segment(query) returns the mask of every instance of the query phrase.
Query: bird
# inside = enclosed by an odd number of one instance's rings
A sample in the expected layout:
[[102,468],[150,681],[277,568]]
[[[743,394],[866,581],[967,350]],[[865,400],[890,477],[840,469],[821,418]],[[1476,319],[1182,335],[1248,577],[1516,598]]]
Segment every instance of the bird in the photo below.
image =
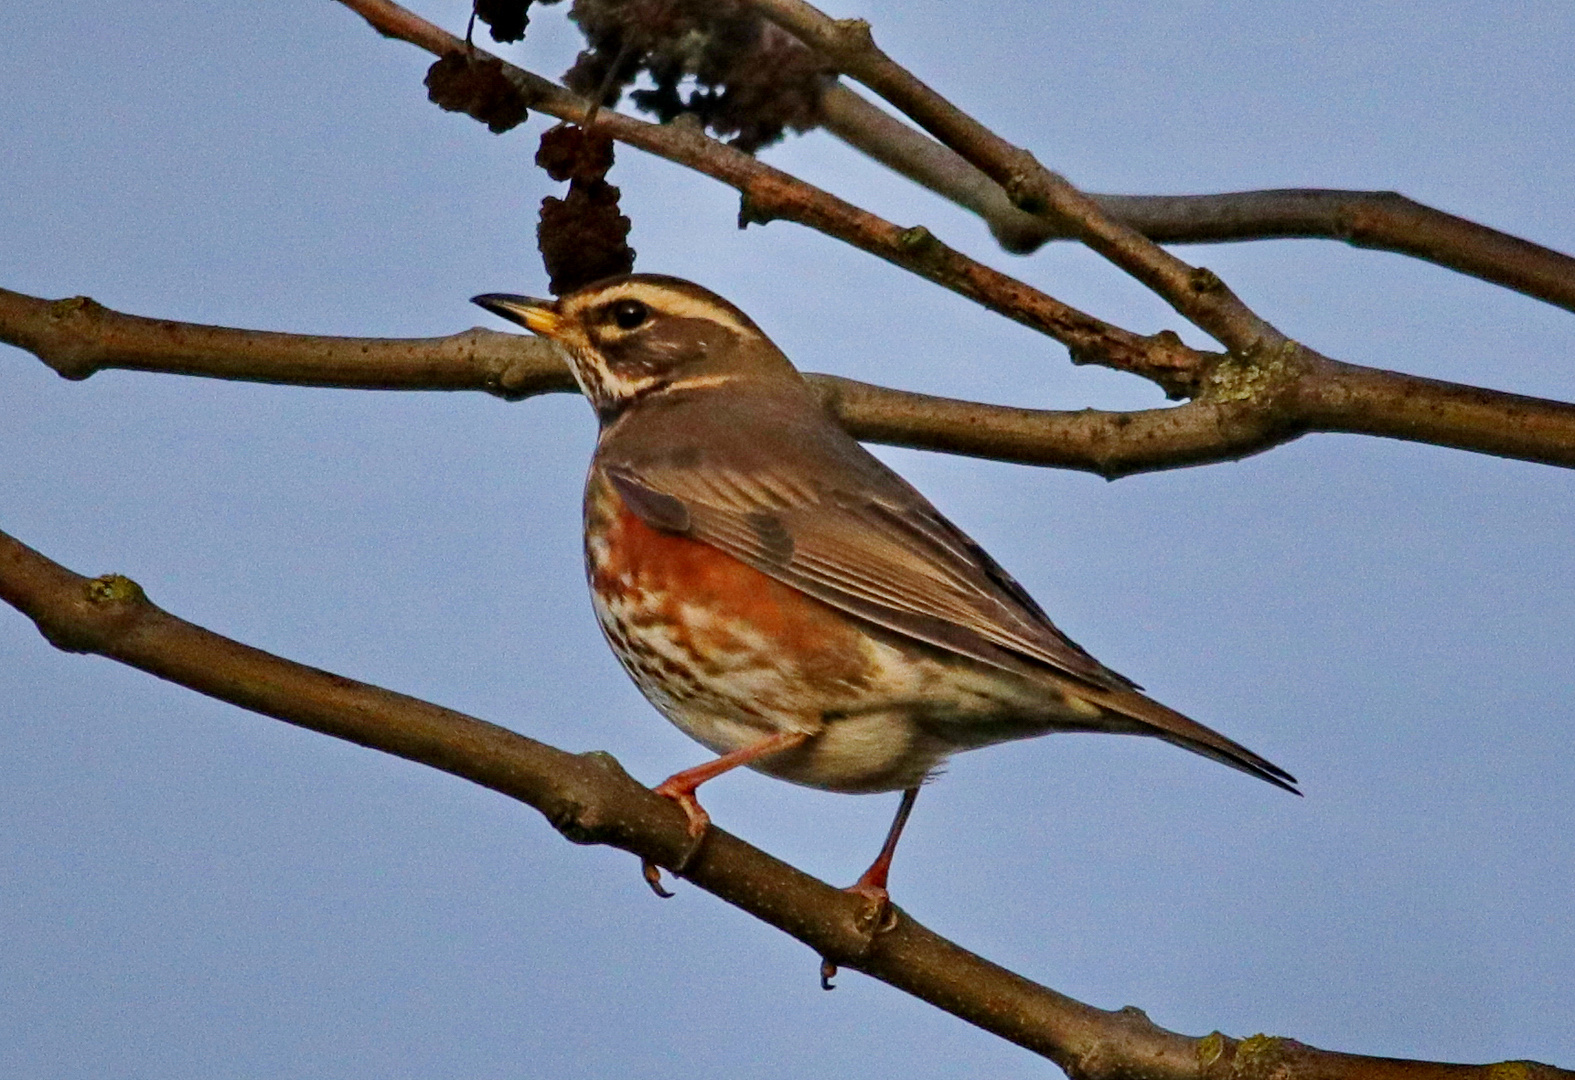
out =
[[[892,857],[921,786],[956,752],[1057,732],[1103,732],[1160,738],[1297,794],[1295,777],[1238,743],[1144,695],[1136,683],[1104,666],[1057,628],[1031,596],[985,550],[836,423],[785,354],[736,306],[701,286],[669,275],[629,274],[599,280],[551,300],[501,293],[478,294],[472,302],[561,346],[600,424],[584,492],[584,558],[595,615],[610,647],[646,698],[674,725],[719,756],[669,777],[653,789],[682,807],[697,847],[711,821],[695,795],[699,785],[741,765],[807,787],[846,793],[902,792],[898,810],[875,861],[848,891],[886,905]],[[655,866],[646,864],[647,880],[663,895]]]

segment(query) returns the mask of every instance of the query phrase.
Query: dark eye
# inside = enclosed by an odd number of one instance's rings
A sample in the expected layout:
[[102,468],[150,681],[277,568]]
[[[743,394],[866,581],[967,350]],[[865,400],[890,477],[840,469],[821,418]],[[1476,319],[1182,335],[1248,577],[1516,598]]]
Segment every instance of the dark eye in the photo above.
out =
[[627,299],[618,302],[611,307],[611,317],[614,323],[623,330],[631,330],[642,324],[650,314],[648,306],[637,300]]

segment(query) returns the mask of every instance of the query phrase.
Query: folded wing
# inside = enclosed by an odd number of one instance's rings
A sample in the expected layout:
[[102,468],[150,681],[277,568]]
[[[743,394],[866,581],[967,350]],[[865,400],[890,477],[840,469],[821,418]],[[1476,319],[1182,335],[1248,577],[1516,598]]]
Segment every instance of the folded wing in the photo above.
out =
[[891,630],[1010,671],[1045,669],[1075,683],[1078,696],[1133,722],[1129,730],[1158,736],[1289,790],[1295,778],[1235,742],[1142,695],[1134,683],[1106,667],[1058,630],[1024,589],[977,544],[898,477],[888,472],[863,490],[840,490],[769,469],[684,468],[608,463],[607,476],[626,504],[649,525],[704,541],[751,566],[822,601]]

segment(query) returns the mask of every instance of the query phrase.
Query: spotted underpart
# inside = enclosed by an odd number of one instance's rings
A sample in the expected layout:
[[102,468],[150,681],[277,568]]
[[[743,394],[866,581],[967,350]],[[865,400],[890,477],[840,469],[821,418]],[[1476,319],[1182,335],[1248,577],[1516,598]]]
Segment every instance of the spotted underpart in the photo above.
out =
[[750,745],[775,732],[800,732],[814,736],[797,749],[752,763],[760,771],[804,785],[843,792],[899,790],[920,784],[960,744],[941,735],[955,724],[977,731],[980,717],[1043,713],[1043,692],[1024,686],[1018,695],[995,674],[951,662],[924,646],[879,631],[698,541],[650,527],[630,510],[606,475],[593,473],[586,491],[586,556],[595,612],[611,647],[644,695],[676,726],[720,755]]

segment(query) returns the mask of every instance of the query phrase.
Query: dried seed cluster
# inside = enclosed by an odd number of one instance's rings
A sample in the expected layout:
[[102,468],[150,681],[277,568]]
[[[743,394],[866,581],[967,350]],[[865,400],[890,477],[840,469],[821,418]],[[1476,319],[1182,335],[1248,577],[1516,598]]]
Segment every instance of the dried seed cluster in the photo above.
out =
[[550,279],[549,290],[557,296],[604,277],[631,272],[636,252],[626,243],[631,227],[630,219],[619,212],[619,189],[604,179],[614,160],[612,139],[592,129],[588,131],[573,125],[558,125],[543,134],[535,162],[555,180],[571,182],[566,198],[546,197],[541,204],[537,244]]
[[[580,28],[589,46],[563,78],[577,92],[611,106],[644,73],[655,87],[631,93],[635,106],[666,122],[682,115],[694,115],[714,135],[749,153],[780,139],[786,130],[806,131],[820,123],[819,97],[835,72],[793,36],[757,16],[742,0],[574,0],[569,16]],[[476,16],[489,25],[495,40],[512,41],[523,37],[531,0],[476,0]]]

